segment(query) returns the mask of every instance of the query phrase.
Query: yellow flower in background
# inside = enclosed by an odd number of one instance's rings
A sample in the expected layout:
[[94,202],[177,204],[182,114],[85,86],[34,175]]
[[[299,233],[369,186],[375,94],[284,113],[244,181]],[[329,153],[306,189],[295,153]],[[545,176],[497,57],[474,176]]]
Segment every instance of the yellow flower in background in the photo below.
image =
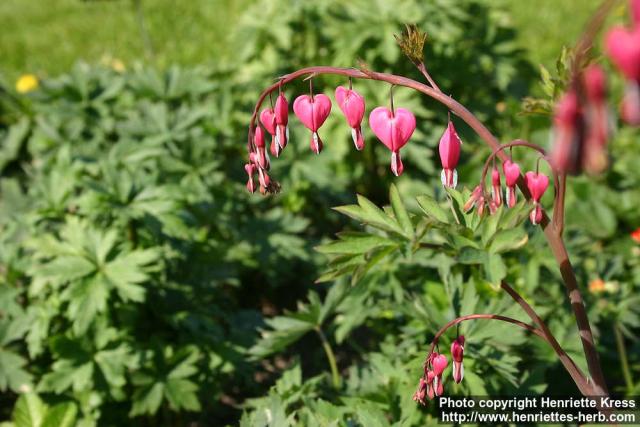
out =
[[110,64],[112,69],[117,72],[120,73],[125,72],[126,68],[124,64],[121,60],[120,60],[116,58],[112,59]]
[[23,74],[16,82],[16,91],[20,93],[27,93],[34,90],[38,88],[39,84],[38,78],[32,74]]

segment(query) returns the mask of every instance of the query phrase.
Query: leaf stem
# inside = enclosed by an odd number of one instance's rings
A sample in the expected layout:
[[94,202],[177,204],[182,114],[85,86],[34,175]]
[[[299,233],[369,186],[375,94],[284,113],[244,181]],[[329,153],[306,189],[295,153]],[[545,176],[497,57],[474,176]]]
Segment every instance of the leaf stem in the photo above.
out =
[[634,389],[634,384],[632,379],[631,372],[629,367],[627,355],[626,350],[624,343],[624,339],[619,326],[618,322],[616,321],[613,326],[616,343],[620,360],[622,366],[622,370],[626,386],[629,393]]
[[328,360],[331,372],[332,378],[332,384],[335,389],[339,389],[341,386],[341,380],[337,366],[335,355],[329,342],[321,328],[318,325],[314,328],[317,333],[322,343],[322,345]]

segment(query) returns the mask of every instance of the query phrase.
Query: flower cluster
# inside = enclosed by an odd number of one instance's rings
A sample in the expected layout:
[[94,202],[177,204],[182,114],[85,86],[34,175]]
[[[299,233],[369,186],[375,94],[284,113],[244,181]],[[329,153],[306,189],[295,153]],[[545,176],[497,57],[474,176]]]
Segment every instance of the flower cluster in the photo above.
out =
[[606,99],[606,78],[604,72],[600,66],[593,64],[586,68],[570,89],[557,103],[554,114],[554,143],[551,157],[554,167],[559,171],[565,173],[576,174],[584,170],[590,173],[601,173],[607,165],[606,147],[609,136],[609,120]]
[[[464,205],[463,210],[468,212],[475,208],[478,215],[483,216],[487,206],[490,214],[494,214],[502,204],[502,198],[501,175],[498,169],[494,163],[491,173],[491,195],[487,199],[484,187],[484,183],[477,185]],[[530,220],[535,226],[541,222],[543,215],[542,207],[540,201],[546,190],[549,184],[549,178],[545,175],[537,170],[526,172],[524,177],[524,181],[531,196],[531,200],[533,204],[533,209],[530,214]],[[517,197],[516,194],[516,186],[521,173],[520,166],[511,159],[507,159],[503,164],[503,170],[506,186],[504,199],[507,207],[511,208],[515,206]]]
[[[274,105],[263,109],[259,115],[260,123],[251,129],[251,138],[249,146],[249,162],[244,166],[248,176],[247,189],[253,193],[257,187],[254,179],[257,173],[260,193],[270,192],[271,181],[268,174],[270,166],[270,155],[278,158],[286,146],[289,138],[288,119],[289,105],[280,85],[280,91]],[[397,176],[402,175],[404,168],[400,151],[408,142],[416,129],[416,118],[412,112],[404,108],[393,108],[393,93],[391,93],[391,107],[378,106],[369,113],[369,126],[378,139],[391,151],[391,171]],[[318,131],[331,112],[332,106],[330,98],[323,94],[314,94],[311,84],[310,93],[298,96],[293,103],[293,111],[302,124],[311,131],[310,148],[314,153],[319,154],[325,146]],[[356,149],[360,151],[366,146],[362,128],[365,111],[365,100],[350,84],[348,88],[340,86],[335,89],[335,100],[351,129],[351,135]],[[455,188],[458,180],[456,168],[460,158],[461,140],[450,118],[439,143],[439,152],[443,170],[441,174],[442,186]],[[267,152],[265,141],[265,131],[271,135],[271,144]]]
[[[424,374],[420,379],[418,387],[413,396],[413,400],[425,406],[427,397],[430,400],[437,396],[441,396],[444,392],[444,387],[443,374],[448,365],[447,357],[435,351],[430,353],[424,365]],[[452,375],[455,382],[459,384],[462,380],[464,375],[463,359],[465,338],[461,334],[451,343],[451,355],[453,362],[453,368]]]

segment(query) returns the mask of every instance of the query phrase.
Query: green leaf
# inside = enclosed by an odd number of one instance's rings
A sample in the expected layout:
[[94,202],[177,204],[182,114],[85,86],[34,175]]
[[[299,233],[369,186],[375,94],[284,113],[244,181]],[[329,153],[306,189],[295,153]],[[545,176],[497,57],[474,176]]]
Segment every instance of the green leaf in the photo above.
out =
[[13,412],[13,420],[16,427],[41,427],[48,408],[35,393],[26,393],[19,397],[15,405]]
[[448,215],[444,209],[440,207],[437,201],[431,197],[426,195],[422,195],[417,197],[418,204],[425,213],[431,218],[435,219],[440,222],[445,223],[449,223]]
[[334,209],[361,222],[391,233],[394,233],[404,237],[404,232],[397,222],[365,197],[357,195],[359,205],[351,205],[335,207]]
[[155,414],[159,408],[162,402],[164,389],[164,385],[161,383],[152,383],[147,386],[136,389],[133,396],[133,404],[130,413],[131,417],[144,414]]
[[67,282],[76,280],[86,276],[94,272],[96,268],[95,264],[83,257],[79,256],[60,256],[40,268],[39,275],[44,276],[48,276],[49,280],[53,281],[57,284],[61,284]]
[[263,358],[280,351],[299,339],[308,332],[314,329],[316,325],[313,323],[286,316],[280,316],[267,320],[267,323],[271,329],[262,331],[261,338],[253,347],[249,349],[249,353],[255,359]]
[[194,383],[188,380],[182,379],[170,379],[165,383],[164,394],[169,402],[170,407],[176,411],[182,409],[193,411],[199,411],[201,408],[199,401],[197,397],[198,386]]
[[125,301],[132,301],[139,302],[144,301],[145,289],[137,284],[148,280],[148,275],[143,268],[157,259],[157,252],[152,250],[141,250],[132,252],[121,256],[110,262],[104,268],[104,273],[108,280],[116,289],[120,297]]
[[0,390],[5,391],[9,388],[16,393],[31,389],[32,385],[32,377],[30,373],[23,369],[27,362],[27,360],[20,355],[9,350],[0,347]]
[[377,248],[386,246],[395,245],[396,243],[389,239],[384,237],[368,234],[350,234],[344,233],[340,235],[341,240],[335,241],[322,245],[318,246],[315,248],[318,252],[326,254],[360,254],[365,253]]
[[109,289],[104,280],[98,277],[87,280],[76,282],[68,288],[64,295],[69,301],[67,312],[69,319],[73,321],[73,327],[74,331],[77,335],[81,335],[86,331],[97,314],[102,312],[106,309],[109,293]]
[[497,231],[489,245],[490,250],[495,253],[501,253],[518,249],[525,245],[528,241],[528,233],[522,228],[519,227],[506,230]]
[[497,254],[488,254],[488,257],[484,265],[485,271],[487,275],[488,280],[491,284],[495,286],[499,286],[501,280],[505,278],[507,273],[507,269],[505,264],[501,256]]
[[56,405],[50,408],[47,412],[41,427],[73,427],[76,425],[77,407],[75,403],[71,402],[64,402]]
[[406,209],[400,197],[400,195],[395,184],[392,184],[390,188],[390,199],[392,208],[396,219],[404,231],[406,236],[410,239],[414,238],[413,237],[414,233],[413,225]]

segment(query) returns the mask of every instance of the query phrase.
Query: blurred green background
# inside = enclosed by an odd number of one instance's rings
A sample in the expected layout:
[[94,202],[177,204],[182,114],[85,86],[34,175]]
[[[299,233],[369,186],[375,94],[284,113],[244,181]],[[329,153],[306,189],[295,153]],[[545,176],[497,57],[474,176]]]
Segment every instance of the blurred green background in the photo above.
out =
[[[100,0],[53,0],[45,2],[16,0],[4,0],[0,6],[0,17],[3,23],[1,45],[3,69],[11,79],[25,72],[53,75],[66,71],[79,59],[94,63],[104,59],[117,58],[127,65],[141,60],[162,67],[174,64],[216,66],[234,59],[234,38],[243,38],[239,26],[243,11],[253,3],[248,0],[198,0],[182,1],[162,0],[132,1]],[[532,62],[551,65],[556,58],[561,47],[572,43],[580,32],[586,20],[598,4],[597,0],[560,1],[546,0],[520,1],[498,0],[491,4],[509,13],[505,18],[517,31],[516,40],[525,49]]]
[[[505,278],[533,305],[577,364],[586,369],[573,317],[554,260],[539,229],[528,224],[526,203],[482,221],[465,214],[462,227],[455,224],[440,184],[437,144],[448,119],[443,106],[400,87],[394,91],[396,105],[411,109],[418,118],[418,130],[402,152],[406,172],[398,179],[389,172],[389,153],[365,127],[366,149],[356,153],[337,107],[320,131],[327,148],[319,157],[308,152],[308,134],[291,114],[291,142],[269,173],[282,184],[282,193],[268,197],[246,194],[244,170],[247,125],[257,97],[277,76],[310,65],[355,66],[360,58],[373,69],[421,79],[421,75],[400,52],[393,38],[410,22],[427,31],[426,64],[441,88],[471,109],[502,142],[521,137],[547,147],[551,136],[549,110],[566,85],[566,47],[573,44],[599,1],[505,0],[352,1],[218,0],[3,0],[0,4],[0,418],[1,426],[329,426],[417,426],[437,423],[433,405],[423,408],[411,401],[428,345],[440,326],[462,314],[494,312],[527,320],[495,284]],[[586,302],[610,390],[619,395],[640,394],[640,300],[640,243],[630,234],[640,227],[640,148],[637,131],[614,121],[608,171],[597,177],[573,177],[568,187],[566,241]],[[550,348],[531,336],[505,326],[478,322],[460,328],[467,337],[464,381],[458,386],[447,380],[446,393],[453,395],[578,394]],[[476,185],[488,150],[466,125],[453,117],[463,143],[458,201]],[[368,110],[388,103],[388,86],[357,80],[354,87],[365,96]],[[615,121],[623,83],[596,46],[592,55],[610,74],[611,114]],[[330,96],[343,79],[317,76],[313,88]],[[290,102],[308,86],[296,81],[284,88]],[[515,149],[514,156],[525,168],[534,168],[536,158]],[[613,11],[610,22],[626,22],[626,6],[622,1]],[[549,210],[554,195],[548,190],[542,204]],[[441,344],[445,353],[454,336],[445,336]]]

